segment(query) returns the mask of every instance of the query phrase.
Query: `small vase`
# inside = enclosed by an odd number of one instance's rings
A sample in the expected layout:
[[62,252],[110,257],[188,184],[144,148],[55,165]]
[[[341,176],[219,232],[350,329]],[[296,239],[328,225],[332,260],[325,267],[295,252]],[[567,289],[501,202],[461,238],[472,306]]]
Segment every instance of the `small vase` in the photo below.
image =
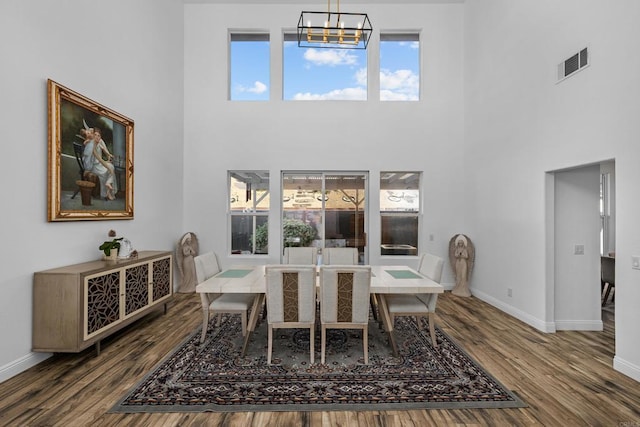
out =
[[117,259],[118,253],[118,249],[114,248],[113,247],[110,251],[110,253],[107,257],[107,255],[103,253],[103,260],[112,261],[116,261]]

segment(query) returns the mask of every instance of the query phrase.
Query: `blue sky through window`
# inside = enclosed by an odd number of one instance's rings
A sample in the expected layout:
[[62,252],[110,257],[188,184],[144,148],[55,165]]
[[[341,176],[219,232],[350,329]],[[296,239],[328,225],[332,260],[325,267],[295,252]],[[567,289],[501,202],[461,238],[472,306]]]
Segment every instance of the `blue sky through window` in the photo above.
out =
[[366,50],[347,49],[299,48],[296,42],[284,41],[283,100],[367,100],[367,59]]
[[230,63],[231,75],[230,100],[269,100],[270,70],[270,54],[269,41],[232,41],[230,50],[231,65]]
[[380,99],[384,101],[415,101],[419,99],[419,41],[380,41]]
[[[283,56],[283,100],[367,100],[367,50],[345,49],[300,48],[295,41],[285,41]],[[419,41],[380,41],[380,100],[413,101],[419,99],[419,82],[420,78],[419,59]],[[270,50],[268,41],[231,41],[231,83],[230,92],[231,100],[269,100],[269,92]]]

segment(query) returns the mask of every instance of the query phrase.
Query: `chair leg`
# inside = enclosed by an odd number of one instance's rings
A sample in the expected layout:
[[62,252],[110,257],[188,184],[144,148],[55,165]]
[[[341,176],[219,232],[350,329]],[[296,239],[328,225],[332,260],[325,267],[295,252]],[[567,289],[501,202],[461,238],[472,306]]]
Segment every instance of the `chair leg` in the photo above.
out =
[[309,329],[310,329],[310,363],[314,365],[314,347],[315,335],[314,337],[315,329],[315,325],[311,325]]
[[605,283],[605,287],[606,289],[602,302],[602,306],[605,306],[612,288],[611,284],[607,283]]
[[244,312],[240,313],[241,317],[242,327],[242,335],[243,337],[246,336],[247,330],[247,311],[242,311]]
[[325,362],[325,355],[326,335],[326,329],[325,325],[321,325],[321,363],[324,364]]
[[435,334],[435,318],[434,313],[430,312],[429,312],[428,316],[429,328],[433,346],[436,348],[438,347]]
[[221,323],[221,319],[222,313],[218,313],[218,317],[216,326],[219,327]]
[[377,305],[376,296],[375,294],[371,294],[370,297],[370,304],[372,312],[373,317],[375,321],[378,321]]
[[271,363],[272,353],[272,343],[273,333],[273,329],[272,325],[268,325],[268,349],[267,362],[270,366]]
[[416,316],[416,321],[418,329],[418,330],[422,330],[422,327],[421,316]]
[[368,364],[368,326],[363,327],[363,344],[364,356],[364,360],[365,364]]
[[200,343],[204,342],[208,327],[209,315],[208,308],[203,308],[203,322],[201,338],[200,339]]

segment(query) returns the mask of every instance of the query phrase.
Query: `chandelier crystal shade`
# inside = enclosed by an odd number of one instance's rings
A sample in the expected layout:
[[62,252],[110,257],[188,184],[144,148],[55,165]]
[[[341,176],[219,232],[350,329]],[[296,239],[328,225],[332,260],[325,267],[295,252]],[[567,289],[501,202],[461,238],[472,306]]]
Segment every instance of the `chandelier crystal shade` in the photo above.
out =
[[348,49],[366,49],[371,36],[372,28],[371,23],[366,13],[348,13],[340,12],[340,4],[338,0],[336,12],[330,11],[330,0],[326,12],[308,11],[302,11],[298,22],[297,29],[298,46],[308,48],[312,47],[319,48]]

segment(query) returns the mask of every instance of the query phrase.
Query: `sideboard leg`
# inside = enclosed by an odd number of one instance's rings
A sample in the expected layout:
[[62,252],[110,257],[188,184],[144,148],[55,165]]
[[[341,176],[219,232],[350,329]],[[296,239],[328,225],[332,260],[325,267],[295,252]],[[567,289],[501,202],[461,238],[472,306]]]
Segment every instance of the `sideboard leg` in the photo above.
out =
[[96,351],[96,355],[99,356],[101,352],[101,342],[99,339],[97,342],[96,340],[95,347]]

